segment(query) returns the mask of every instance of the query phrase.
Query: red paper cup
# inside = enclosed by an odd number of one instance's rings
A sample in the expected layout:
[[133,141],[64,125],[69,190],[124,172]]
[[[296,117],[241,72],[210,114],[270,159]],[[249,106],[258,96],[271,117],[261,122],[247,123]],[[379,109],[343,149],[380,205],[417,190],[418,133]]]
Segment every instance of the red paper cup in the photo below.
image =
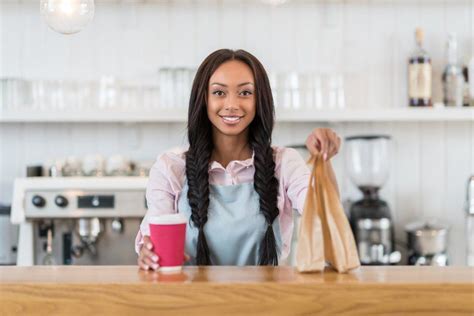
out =
[[153,245],[153,251],[159,258],[159,270],[165,272],[181,271],[184,260],[184,253],[186,230],[186,219],[183,215],[178,213],[179,214],[169,214],[158,216],[153,216],[149,218],[150,238]]

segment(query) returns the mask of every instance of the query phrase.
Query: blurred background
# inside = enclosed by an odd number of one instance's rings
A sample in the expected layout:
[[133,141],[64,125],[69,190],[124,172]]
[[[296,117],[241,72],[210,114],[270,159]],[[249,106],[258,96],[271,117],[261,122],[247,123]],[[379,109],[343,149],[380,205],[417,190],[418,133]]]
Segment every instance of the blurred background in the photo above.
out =
[[[46,253],[55,256],[57,263],[108,263],[97,259],[86,261],[84,255],[97,256],[97,247],[110,248],[116,235],[126,232],[130,253],[123,263],[134,263],[133,240],[144,212],[142,195],[138,195],[139,207],[120,204],[117,192],[124,189],[108,182],[96,188],[90,182],[64,183],[56,178],[123,176],[132,178],[124,188],[131,191],[144,187],[143,179],[157,155],[168,149],[186,145],[186,111],[191,82],[196,68],[207,55],[219,48],[245,49],[257,57],[269,73],[275,99],[277,122],[273,137],[273,145],[296,147],[306,159],[307,154],[302,146],[311,130],[317,127],[331,127],[343,138],[358,136],[343,143],[340,153],[332,160],[348,217],[370,219],[358,234],[360,250],[367,252],[367,264],[388,264],[386,256],[400,250],[401,260],[394,254],[392,264],[409,264],[411,255],[431,257],[442,253],[441,264],[467,265],[470,251],[474,256],[472,221],[474,186],[474,117],[472,79],[474,40],[474,0],[347,0],[343,1],[315,0],[262,1],[258,0],[170,0],[166,1],[96,0],[93,19],[78,33],[66,35],[49,28],[47,17],[41,15],[39,0],[0,0],[1,65],[0,144],[0,202],[3,206],[3,232],[9,231],[9,241],[2,244],[3,264],[15,264],[18,256],[29,263],[42,264]],[[83,204],[70,192],[87,189],[90,197],[99,196],[97,203],[109,203],[100,196],[116,196],[111,211],[133,208],[139,213],[87,213],[94,205]],[[376,200],[384,200],[388,205],[361,204],[369,213],[357,213],[354,204],[364,196],[363,186],[380,187]],[[27,180],[27,176],[47,178],[53,182],[25,182],[15,187],[15,179]],[[48,206],[72,208],[70,217]],[[69,200],[69,207],[57,202],[59,194]],[[411,240],[417,231],[423,233],[423,240]],[[47,210],[40,216],[34,207]],[[55,224],[55,219],[70,218]],[[386,217],[390,222],[376,221]],[[100,222],[91,218],[109,219]]]

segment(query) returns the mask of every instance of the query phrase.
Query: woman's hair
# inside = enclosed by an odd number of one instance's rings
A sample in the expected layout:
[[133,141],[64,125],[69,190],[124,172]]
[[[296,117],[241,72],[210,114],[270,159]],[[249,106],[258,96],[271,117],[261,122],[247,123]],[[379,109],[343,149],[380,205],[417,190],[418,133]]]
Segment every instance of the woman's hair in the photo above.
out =
[[256,114],[249,126],[249,144],[254,152],[254,164],[255,168],[254,181],[254,187],[259,196],[260,211],[266,219],[267,229],[260,246],[259,265],[278,265],[278,259],[276,243],[272,225],[279,213],[277,206],[278,181],[275,175],[275,165],[271,143],[271,137],[274,124],[274,105],[270,85],[265,69],[256,57],[243,50],[220,49],[210,54],[199,67],[193,82],[189,103],[188,118],[188,133],[189,149],[186,153],[186,175],[189,189],[187,195],[192,212],[191,217],[192,223],[199,229],[196,260],[197,265],[211,265],[210,254],[203,228],[208,218],[209,194],[209,176],[208,169],[213,148],[212,125],[208,117],[207,108],[208,84],[212,75],[219,66],[225,62],[232,60],[238,60],[249,66],[252,71],[255,80]]

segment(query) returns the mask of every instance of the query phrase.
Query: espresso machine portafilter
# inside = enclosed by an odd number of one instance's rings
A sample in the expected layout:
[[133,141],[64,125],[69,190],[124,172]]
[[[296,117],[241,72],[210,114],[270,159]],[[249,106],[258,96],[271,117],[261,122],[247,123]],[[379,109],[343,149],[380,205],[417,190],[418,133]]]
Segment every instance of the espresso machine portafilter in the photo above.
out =
[[104,230],[103,225],[99,219],[100,218],[94,217],[96,218],[79,218],[76,222],[77,233],[80,239],[81,244],[72,248],[74,256],[78,258],[83,255],[84,251],[85,250],[89,251],[92,256],[97,256],[97,252],[96,243],[99,237],[100,233]]

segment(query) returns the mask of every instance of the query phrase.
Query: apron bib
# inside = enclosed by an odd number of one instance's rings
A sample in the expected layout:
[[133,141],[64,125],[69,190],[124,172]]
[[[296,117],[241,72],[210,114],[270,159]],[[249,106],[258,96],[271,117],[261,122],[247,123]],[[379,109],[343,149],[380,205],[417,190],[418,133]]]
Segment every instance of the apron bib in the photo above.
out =
[[[259,194],[254,190],[253,182],[234,185],[210,185],[208,219],[204,227],[204,231],[210,252],[210,258],[212,265],[235,265],[239,266],[250,265],[258,265],[260,245],[267,228],[267,223],[259,207]],[[188,186],[186,181],[178,201],[178,211],[188,219],[186,230],[185,252],[192,258],[185,265],[197,265],[195,260],[198,235],[198,229],[191,220],[191,209],[187,198]],[[279,223],[279,216],[272,222],[277,246],[277,253],[281,254],[281,237]]]

